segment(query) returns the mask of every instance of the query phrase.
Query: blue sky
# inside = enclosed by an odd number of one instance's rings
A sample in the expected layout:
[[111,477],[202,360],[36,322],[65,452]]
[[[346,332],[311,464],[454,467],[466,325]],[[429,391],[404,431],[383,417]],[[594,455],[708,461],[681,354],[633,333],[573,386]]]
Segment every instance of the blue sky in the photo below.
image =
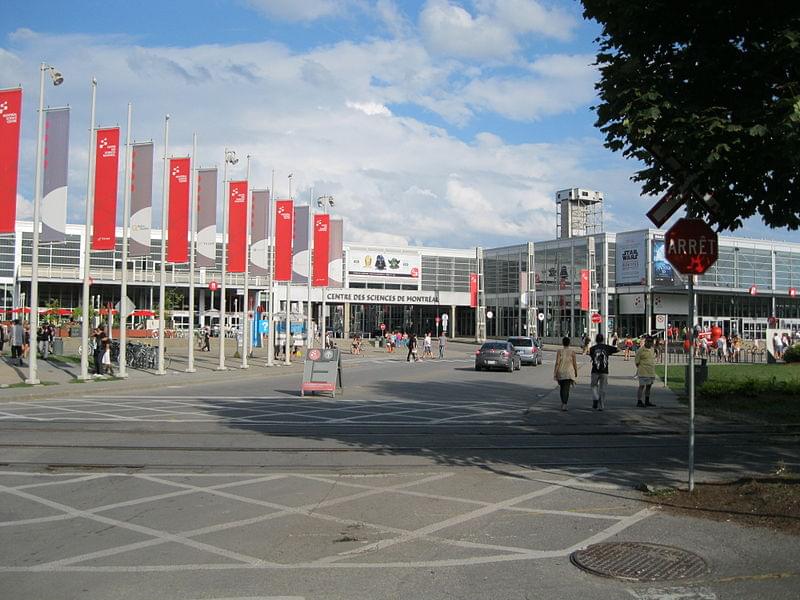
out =
[[[127,101],[134,103],[133,138],[162,140],[164,114],[171,114],[169,155],[189,153],[192,132],[199,134],[198,164],[218,164],[225,145],[251,157],[251,182],[254,187],[271,187],[274,169],[276,194],[286,195],[290,172],[294,195],[302,201],[320,194],[334,194],[339,213],[346,218],[348,240],[386,244],[420,244],[459,247],[500,245],[555,237],[555,190],[576,186],[601,190],[606,194],[606,229],[613,231],[649,226],[644,215],[652,204],[628,178],[638,166],[603,148],[592,110],[597,73],[592,64],[599,27],[582,19],[580,3],[563,0],[430,0],[407,2],[388,0],[212,0],[153,2],[35,0],[17,5],[0,23],[0,87],[24,84],[23,145],[19,204],[21,215],[29,214],[32,191],[34,142],[38,63],[43,60],[55,65],[65,74],[65,85],[46,90],[47,104],[72,106],[69,221],[81,223],[85,190],[90,77],[98,78],[98,124],[124,124]],[[753,220],[738,235],[800,241],[798,233],[769,230]],[[161,195],[158,175],[154,191],[156,206]]]

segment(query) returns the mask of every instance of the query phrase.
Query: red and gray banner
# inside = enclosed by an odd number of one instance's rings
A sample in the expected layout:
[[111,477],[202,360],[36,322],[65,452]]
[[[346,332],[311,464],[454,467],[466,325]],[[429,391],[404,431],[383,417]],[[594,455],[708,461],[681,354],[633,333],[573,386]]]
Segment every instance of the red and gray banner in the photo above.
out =
[[329,284],[329,276],[328,267],[329,263],[330,223],[330,217],[326,214],[316,214],[314,218],[312,281],[312,286],[327,287]]
[[45,110],[45,129],[43,183],[41,211],[42,228],[40,241],[44,243],[60,243],[66,241],[67,195],[68,161],[69,129],[70,108],[49,109]]
[[110,251],[115,249],[116,238],[115,234],[120,132],[119,127],[99,129],[96,132],[96,143],[95,148],[96,158],[92,251]]
[[580,271],[580,309],[583,311],[588,311],[590,307],[590,299],[589,270],[584,269]]
[[478,273],[470,273],[469,283],[470,293],[470,308],[478,308]]
[[343,288],[343,282],[344,259],[343,250],[343,219],[330,219],[329,254],[328,270],[329,276],[328,288]]
[[15,228],[18,176],[22,95],[22,88],[16,88],[0,91],[0,233],[15,233]]
[[274,278],[275,281],[291,281],[292,277],[292,245],[293,223],[294,212],[292,200],[280,200],[275,202],[275,230],[274,251],[275,255]]
[[167,262],[174,263],[188,263],[189,204],[191,168],[190,157],[171,158],[169,165],[168,211],[167,246]]
[[216,216],[218,172],[216,168],[199,169],[197,183],[197,226],[196,249],[196,266],[205,268],[216,267]]
[[152,142],[133,144],[132,153],[131,186],[131,208],[129,242],[129,257],[141,257],[150,255],[151,243],[152,205],[153,165],[154,146]]
[[227,273],[244,273],[245,269],[247,235],[248,181],[230,181],[229,186],[229,220],[227,258]]
[[304,205],[294,207],[294,222],[292,268],[292,283],[301,284],[305,284],[308,282],[309,250],[309,242],[310,206]]
[[265,276],[269,273],[268,264],[268,242],[269,220],[269,190],[252,190],[251,245],[249,272],[254,275]]

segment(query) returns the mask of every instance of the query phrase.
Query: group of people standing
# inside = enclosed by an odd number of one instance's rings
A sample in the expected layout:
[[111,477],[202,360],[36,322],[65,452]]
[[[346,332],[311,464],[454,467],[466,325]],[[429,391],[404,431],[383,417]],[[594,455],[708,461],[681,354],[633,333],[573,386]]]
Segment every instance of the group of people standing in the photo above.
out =
[[[407,340],[408,352],[406,362],[417,362],[426,358],[434,359],[432,348],[433,340],[431,332],[427,332],[422,340],[422,357],[419,356],[419,341],[415,333],[408,335]],[[438,338],[438,359],[444,359],[447,340],[444,331]]]
[[[619,351],[618,346],[606,344],[603,334],[597,334],[594,344],[587,349],[592,363],[590,379],[593,401],[592,406],[594,410],[604,411],[609,371],[609,357]],[[651,389],[656,377],[655,368],[656,360],[652,337],[646,337],[643,344],[635,354],[635,361],[639,386],[637,392],[637,407],[656,407],[650,400]],[[578,368],[575,350],[570,347],[570,337],[563,337],[562,348],[557,351],[554,368],[553,377],[558,382],[562,411],[566,411],[571,387],[578,381]]]
[[16,319],[11,323],[10,327],[0,323],[0,354],[4,349],[6,342],[11,346],[11,356],[12,360],[17,360],[19,366],[24,366],[24,359],[28,356],[30,345],[30,327],[27,322],[23,325],[20,319]]

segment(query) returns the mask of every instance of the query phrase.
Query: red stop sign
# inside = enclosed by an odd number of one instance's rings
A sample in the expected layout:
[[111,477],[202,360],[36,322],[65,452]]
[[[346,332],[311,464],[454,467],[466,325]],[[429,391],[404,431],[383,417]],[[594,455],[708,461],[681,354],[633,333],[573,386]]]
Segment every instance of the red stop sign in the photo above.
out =
[[591,317],[591,322],[597,324],[602,322],[602,316],[598,313],[593,313]]
[[716,262],[718,257],[718,236],[703,220],[681,218],[667,232],[665,236],[666,257],[669,261],[681,274],[702,274]]
[[219,286],[216,281],[213,280],[209,283],[208,288],[209,290],[213,292],[218,290]]

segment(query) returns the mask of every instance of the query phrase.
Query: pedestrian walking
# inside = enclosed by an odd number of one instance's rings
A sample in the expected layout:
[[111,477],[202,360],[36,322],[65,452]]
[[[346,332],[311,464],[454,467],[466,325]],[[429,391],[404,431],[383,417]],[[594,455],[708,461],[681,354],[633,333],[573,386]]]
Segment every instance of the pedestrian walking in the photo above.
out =
[[630,336],[631,335],[626,335],[623,345],[624,347],[624,360],[628,362],[633,346],[633,341]]
[[12,326],[10,338],[11,346],[11,353],[12,359],[17,357],[19,366],[23,366],[23,357],[24,331],[22,325],[19,319],[15,319]]
[[783,352],[783,346],[782,341],[778,333],[775,332],[772,339],[773,351],[774,349],[773,355],[776,360],[781,359]]
[[446,335],[443,330],[438,339],[438,353],[439,359],[444,359],[445,355],[445,349],[447,344],[447,340]]
[[570,388],[577,379],[577,361],[575,351],[570,348],[570,338],[565,336],[562,340],[562,348],[557,351],[554,369],[554,378],[558,383],[560,388],[561,410],[566,411],[569,398]]
[[114,375],[111,358],[111,340],[106,336],[102,339],[103,350],[102,359],[103,373],[113,377]]
[[637,394],[637,407],[655,407],[656,405],[650,402],[650,398],[651,388],[655,380],[655,356],[652,347],[652,338],[647,337],[643,347],[638,350],[635,357],[635,361],[639,383]]
[[104,339],[106,339],[105,331],[103,326],[99,326],[94,331],[93,340],[94,344],[93,349],[93,356],[95,368],[95,375],[99,376],[103,374],[104,368],[102,364],[102,360],[104,351]]
[[210,352],[210,331],[208,327],[204,327],[201,334],[201,351],[205,351]]
[[427,332],[424,337],[423,342],[423,353],[422,358],[433,358],[432,351],[432,337],[430,332]]
[[0,355],[3,352],[5,344],[8,339],[8,333],[6,325],[4,323],[0,323]]
[[605,406],[605,401],[609,369],[609,357],[620,350],[615,347],[604,343],[604,336],[601,334],[597,334],[595,340],[595,345],[590,348],[589,354],[592,361],[591,378],[591,385],[593,400],[592,405],[593,409],[603,411]]
[[417,340],[416,335],[412,333],[408,338],[408,349],[407,362],[411,362],[413,360],[415,362],[419,360],[417,356]]

